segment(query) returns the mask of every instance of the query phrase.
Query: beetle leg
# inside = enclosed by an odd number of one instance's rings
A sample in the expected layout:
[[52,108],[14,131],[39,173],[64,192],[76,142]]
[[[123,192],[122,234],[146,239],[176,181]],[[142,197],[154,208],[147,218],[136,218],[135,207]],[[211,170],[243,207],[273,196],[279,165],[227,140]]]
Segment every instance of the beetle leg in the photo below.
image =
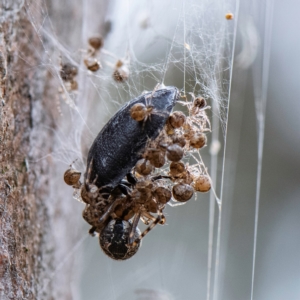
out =
[[94,181],[93,179],[92,185],[96,185],[95,184],[98,178],[98,175],[96,175]]
[[118,190],[125,195],[126,195],[130,194],[131,190],[129,187],[124,184],[121,183],[119,184],[115,187],[113,191]]
[[89,191],[89,187],[90,179],[92,168],[93,159],[91,159],[91,160],[88,167],[85,181],[85,186],[87,191]]
[[127,180],[130,184],[134,186],[137,182],[137,180],[135,176],[130,172],[126,175]]
[[132,184],[128,182],[129,181],[123,179],[120,183],[120,184],[125,185],[128,187],[131,187],[132,185]]
[[90,228],[89,233],[91,236],[95,236],[95,232],[97,228],[94,226]]

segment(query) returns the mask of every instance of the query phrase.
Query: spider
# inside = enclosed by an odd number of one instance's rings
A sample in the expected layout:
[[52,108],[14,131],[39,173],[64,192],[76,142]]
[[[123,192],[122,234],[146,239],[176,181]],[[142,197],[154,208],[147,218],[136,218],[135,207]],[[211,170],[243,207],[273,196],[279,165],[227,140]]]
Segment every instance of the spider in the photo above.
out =
[[[198,149],[203,148],[207,143],[207,138],[204,132],[211,131],[211,127],[209,119],[206,114],[206,110],[210,108],[206,103],[205,99],[201,97],[197,97],[192,93],[190,93],[192,97],[192,102],[177,101],[182,105],[187,106],[189,112],[189,116],[185,118],[185,122],[182,125],[182,130],[179,130],[180,134],[182,134],[188,143],[188,147],[191,151],[191,148]],[[174,132],[170,132],[171,134]]]
[[100,36],[96,36],[89,38],[88,43],[89,43],[89,47],[86,53],[84,60],[83,60],[85,65],[89,71],[94,72],[98,71],[102,66],[100,62],[96,57],[96,56],[98,52],[103,46],[103,38]]
[[166,112],[156,109],[155,105],[152,104],[152,100],[154,96],[156,91],[159,89],[164,88],[164,86],[160,84],[157,84],[153,91],[152,90],[151,94],[147,93],[145,96],[145,103],[137,103],[133,105],[130,109],[130,117],[136,121],[143,121],[144,123],[149,119],[151,119],[151,115],[153,114],[160,115],[164,117],[169,116],[169,112],[167,110]]
[[161,218],[159,215],[155,220],[150,226],[141,233],[137,226],[139,220],[139,216],[137,214],[132,223],[121,219],[112,219],[107,225],[101,232],[99,239],[100,245],[105,254],[112,258],[116,260],[125,260],[133,256],[138,250],[140,246],[142,239],[160,222]]
[[[166,220],[162,213],[165,205],[171,198],[171,191],[157,183],[143,179],[143,180],[136,182],[131,194],[126,196],[122,195],[118,195],[107,207],[101,217],[95,215],[99,210],[95,207],[90,210],[92,219],[84,218],[93,226],[89,232],[93,234],[95,231],[99,233],[99,239],[102,250],[111,258],[117,260],[124,260],[133,256],[138,250],[142,239],[158,224],[164,224]],[[139,220],[142,220],[148,226],[141,234],[138,227]],[[154,217],[151,212],[157,213],[157,217]],[[110,197],[113,198],[112,194]],[[93,209],[95,209],[94,214]]]
[[203,132],[204,131],[211,131],[211,125],[209,119],[206,114],[206,110],[212,108],[209,106],[207,106],[206,100],[200,96],[196,97],[193,93],[188,93],[190,94],[192,98],[192,102],[182,101],[177,101],[184,106],[187,106],[189,113],[189,120],[192,122],[197,124],[197,126],[201,127]]
[[[117,82],[121,83],[125,81],[129,78],[130,73],[129,69],[130,61],[130,57],[129,52],[128,50],[124,58],[122,59],[117,59],[117,63],[116,61],[115,65],[107,64],[112,67],[113,67],[114,70],[112,75],[114,80]],[[105,53],[107,54],[114,57],[115,56],[107,52]]]
[[[124,260],[133,256],[139,248],[141,241],[156,225],[165,223],[165,218],[162,213],[166,203],[170,201],[172,196],[170,189],[165,187],[165,183],[161,182],[161,178],[153,176],[147,177],[137,180],[132,173],[127,175],[127,181],[123,180],[122,184],[127,184],[131,189],[130,194],[124,195],[119,188],[106,194],[104,189],[98,188],[95,184],[96,178],[92,183],[89,177],[91,173],[91,166],[89,166],[85,183],[81,185],[81,198],[86,203],[86,207],[83,212],[83,217],[92,227],[89,232],[93,235],[97,231],[99,234],[99,239],[102,250],[110,257],[117,260]],[[65,180],[77,188],[80,183],[80,173],[71,167],[65,173],[64,179],[69,177],[66,175],[76,174],[76,179],[72,180]],[[140,219],[149,227],[141,233],[137,226]],[[157,217],[153,217],[152,213],[156,213]]]
[[89,42],[90,49],[88,50],[90,55],[93,56],[95,55],[97,51],[101,49],[103,47],[104,41],[102,37],[100,36],[93,36],[88,39],[88,44]]

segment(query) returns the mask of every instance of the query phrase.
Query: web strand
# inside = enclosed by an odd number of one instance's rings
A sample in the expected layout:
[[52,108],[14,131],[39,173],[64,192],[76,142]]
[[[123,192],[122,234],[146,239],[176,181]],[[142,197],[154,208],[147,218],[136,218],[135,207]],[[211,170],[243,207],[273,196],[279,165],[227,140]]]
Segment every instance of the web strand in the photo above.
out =
[[[224,150],[223,155],[222,170],[220,192],[220,198],[218,202],[217,201],[218,209],[217,234],[215,255],[215,259],[213,289],[213,299],[218,300],[219,294],[219,275],[220,269],[219,271],[221,244],[221,236],[222,224],[221,226],[222,218],[222,210],[224,187],[225,165],[226,152],[227,134],[228,126],[226,126],[224,132]],[[235,10],[235,16],[234,37],[236,37],[237,28],[238,22],[239,6],[239,2],[237,0]],[[210,291],[211,281],[210,277],[213,276],[208,271],[207,290],[207,300],[211,299],[210,298]],[[229,104],[231,93],[231,84],[229,84],[228,97],[227,111],[226,120],[228,120],[229,110]],[[235,53],[235,47],[236,39],[234,39],[233,42],[231,57],[231,59],[233,65],[233,60]],[[209,229],[212,231],[210,235],[211,240],[213,240],[213,227]],[[233,68],[231,65],[230,72],[230,79],[232,79],[232,72]],[[209,254],[212,258],[212,250],[210,250]]]
[[256,110],[258,133],[258,160],[256,182],[255,210],[254,225],[253,255],[252,269],[251,286],[251,294],[250,299],[253,300],[254,296],[255,270],[256,261],[257,243],[258,230],[259,212],[260,201],[261,183],[262,170],[263,152],[264,141],[265,123],[265,114],[266,108],[267,96],[269,73],[269,68],[271,45],[271,38],[273,14],[273,0],[266,1],[264,12],[265,10],[264,35],[264,41],[262,53],[262,72],[261,93],[255,94]]

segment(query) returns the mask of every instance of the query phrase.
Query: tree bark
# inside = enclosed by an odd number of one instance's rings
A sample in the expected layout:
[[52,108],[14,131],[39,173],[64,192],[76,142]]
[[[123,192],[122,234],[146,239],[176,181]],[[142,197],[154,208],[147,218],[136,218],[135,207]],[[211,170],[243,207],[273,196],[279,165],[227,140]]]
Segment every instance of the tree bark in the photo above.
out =
[[68,232],[64,229],[58,230],[65,220],[66,212],[75,211],[70,201],[59,207],[59,197],[51,197],[50,190],[53,185],[52,178],[57,175],[51,155],[44,155],[53,151],[55,120],[59,114],[54,101],[53,92],[58,90],[54,87],[51,74],[43,64],[45,53],[44,45],[47,41],[40,30],[43,20],[37,9],[44,8],[42,1],[5,1],[1,3],[0,52],[0,193],[0,299],[74,299],[76,281],[72,276],[71,262],[65,262],[62,269],[57,269],[59,260],[74,246],[75,234]]

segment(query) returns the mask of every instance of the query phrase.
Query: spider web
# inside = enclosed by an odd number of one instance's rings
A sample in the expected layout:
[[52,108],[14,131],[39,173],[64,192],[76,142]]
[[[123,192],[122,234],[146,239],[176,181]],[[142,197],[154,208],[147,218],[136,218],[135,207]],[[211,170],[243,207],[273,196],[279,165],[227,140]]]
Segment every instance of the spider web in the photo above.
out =
[[[110,118],[123,104],[139,95],[145,90],[150,91],[159,83],[176,86],[191,101],[191,93],[203,96],[211,107],[210,117],[212,125],[208,146],[197,158],[204,163],[213,183],[213,191],[208,195],[197,195],[198,201],[181,207],[167,209],[169,226],[157,229],[146,239],[138,257],[123,263],[111,261],[101,253],[96,239],[87,241],[86,233],[77,233],[79,242],[71,249],[61,249],[57,257],[65,257],[49,277],[49,281],[59,281],[59,273],[78,256],[84,256],[81,270],[82,298],[87,299],[171,299],[222,299],[220,292],[224,284],[224,265],[226,261],[226,243],[221,242],[229,233],[230,213],[223,214],[224,202],[233,193],[234,181],[227,171],[236,169],[227,152],[229,103],[239,7],[238,0],[206,1],[187,0],[183,1],[164,1],[158,5],[155,1],[97,3],[97,1],[64,3],[55,0],[50,6],[46,1],[36,5],[19,4],[11,11],[15,12],[23,6],[45,50],[41,59],[42,65],[51,75],[55,93],[53,97],[58,117],[55,131],[56,141],[53,153],[46,153],[40,160],[50,155],[55,161],[58,174],[62,173],[73,161],[77,169],[84,172],[88,148],[97,134]],[[256,194],[256,212],[254,218],[254,234],[252,276],[250,283],[253,297],[261,167],[262,157],[265,108],[268,67],[260,61],[255,69],[257,81],[255,98],[258,130],[258,150]],[[87,70],[83,60],[88,57],[88,38],[99,34],[104,37],[104,45],[95,56],[103,67],[95,73]],[[77,82],[79,90],[72,90],[60,76],[61,65],[67,62],[78,68]],[[112,76],[117,60],[122,60],[129,70],[129,78],[121,83],[114,80]],[[57,180],[52,185],[52,196],[64,201],[71,193],[62,180]],[[254,49],[250,55],[244,46],[238,58],[242,69],[252,65],[257,54]],[[261,60],[268,63],[268,39]],[[227,20],[224,15],[233,11],[234,20]],[[258,24],[249,22],[247,27],[255,40],[255,30],[251,30],[251,24]],[[48,282],[41,284],[40,293],[47,289]],[[266,26],[266,38],[270,38],[270,28]],[[84,223],[79,212],[76,222]],[[272,14],[265,13],[269,25]],[[239,148],[236,136],[233,147]],[[83,209],[78,202],[75,210]],[[67,22],[63,19],[65,15],[69,18]],[[260,11],[256,6],[253,11]]]

